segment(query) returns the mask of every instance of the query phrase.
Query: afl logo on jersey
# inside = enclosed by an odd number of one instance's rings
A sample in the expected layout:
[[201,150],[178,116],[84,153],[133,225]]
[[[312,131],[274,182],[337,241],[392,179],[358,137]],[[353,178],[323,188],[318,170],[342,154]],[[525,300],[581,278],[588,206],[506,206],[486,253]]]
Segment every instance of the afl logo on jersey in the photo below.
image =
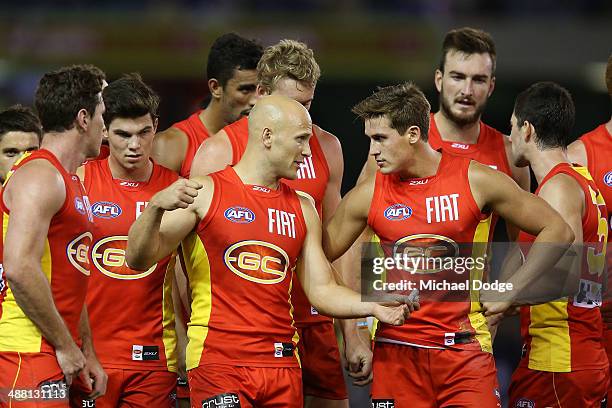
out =
[[224,261],[227,267],[234,273],[242,278],[256,283],[265,284],[275,284],[284,280],[289,266],[289,258],[286,252],[281,248],[273,244],[267,242],[254,240],[246,240],[234,244],[227,248],[224,254]]
[[403,204],[393,204],[384,211],[384,215],[388,220],[393,221],[401,221],[411,217],[413,212],[412,208],[407,206]]
[[612,187],[612,171],[608,171],[604,176],[603,180],[605,184],[609,187]]
[[238,206],[227,208],[224,213],[225,218],[232,222],[244,224],[245,223],[252,223],[255,219],[255,215],[253,211],[247,208]]
[[112,202],[103,201],[99,201],[92,205],[92,212],[95,217],[106,219],[110,219],[118,217],[123,212],[120,206]]
[[88,276],[90,275],[89,266],[89,251],[92,241],[92,234],[89,232],[85,232],[77,237],[68,244],[66,251],[69,262],[80,272]]
[[146,271],[138,271],[130,269],[126,264],[125,259],[125,252],[127,245],[127,236],[110,236],[100,240],[92,247],[92,260],[96,268],[103,274],[114,279],[129,280],[134,280],[146,277],[152,273],[157,268],[157,263]]

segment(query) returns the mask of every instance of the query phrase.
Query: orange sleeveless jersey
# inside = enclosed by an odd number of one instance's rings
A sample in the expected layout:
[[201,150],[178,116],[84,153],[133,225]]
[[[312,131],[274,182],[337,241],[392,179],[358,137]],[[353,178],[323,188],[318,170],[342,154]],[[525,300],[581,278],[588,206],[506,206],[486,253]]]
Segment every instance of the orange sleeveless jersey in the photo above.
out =
[[87,299],[90,324],[94,343],[99,360],[106,368],[122,368],[176,371],[174,320],[172,293],[173,264],[168,256],[145,272],[132,270],[125,263],[125,251],[129,228],[145,207],[152,196],[177,180],[178,174],[155,163],[149,182],[138,182],[114,179],[109,167],[108,159],[88,162],[85,166],[84,184],[88,192],[95,221],[91,251],[91,278]]
[[[30,154],[26,153],[21,159],[17,161],[7,176],[5,185],[9,182],[12,174],[25,164],[34,160],[45,160],[51,163],[62,176],[66,190],[66,198],[62,207],[53,217],[50,223],[41,264],[42,270],[49,282],[54,303],[59,313],[63,318],[74,340],[80,345],[78,328],[88,283],[89,269],[88,253],[92,240],[92,218],[88,199],[77,175],[67,173],[55,156],[49,150],[41,149]],[[37,352],[54,353],[54,348],[44,338],[36,325],[29,319],[18,305],[2,273],[0,280],[0,352]],[[0,196],[3,221],[2,226],[1,243],[2,248],[10,216],[2,197],[3,189]]]
[[[296,190],[309,196],[314,202],[320,217],[322,216],[322,204],[330,174],[326,158],[314,130],[310,142],[312,156],[306,158],[298,170],[298,178],[294,180],[283,180],[287,185]],[[331,321],[331,318],[320,315],[310,304],[298,281],[292,294],[293,303],[295,307],[295,315],[296,325],[301,326],[320,322]],[[224,128],[231,143],[233,152],[232,165],[236,164],[244,154],[248,141],[248,118],[244,117]]]
[[512,175],[505,148],[504,141],[505,136],[497,130],[480,121],[480,132],[477,143],[473,144],[466,144],[455,142],[443,141],[435,122],[434,114],[430,114],[430,130],[428,136],[428,140],[431,147],[436,150],[442,150],[449,153],[470,158],[504,173],[511,177]]
[[[601,193],[606,203],[609,215],[612,215],[612,137],[606,127],[605,123],[593,130],[583,135],[580,140],[583,142],[586,151],[588,164],[588,169]],[[612,256],[608,255],[608,274],[612,274]],[[609,229],[609,236],[612,228],[612,218],[608,221]]]
[[[472,195],[468,179],[469,159],[442,152],[442,157],[436,175],[428,178],[401,180],[397,174],[389,175],[377,173],[373,198],[368,216],[368,223],[380,240],[385,257],[405,254],[428,262],[427,268],[413,263],[415,273],[391,269],[386,272],[386,282],[410,281],[419,292],[421,308],[412,314],[403,326],[398,327],[380,324],[376,333],[376,341],[400,342],[419,346],[491,351],[491,338],[478,299],[478,291],[469,292],[471,285],[465,281],[483,281],[484,258],[490,227],[490,216],[481,213]],[[469,270],[436,269],[436,263],[431,263],[437,257],[471,259],[477,260]],[[432,287],[445,282],[463,284],[464,288],[457,286],[447,291],[440,287]],[[462,260],[457,260],[456,265],[460,268]]]
[[[579,183],[584,193],[586,210],[582,220],[584,251],[579,293],[571,299],[566,298],[545,304],[521,308],[521,332],[525,344],[526,358],[522,358],[521,365],[535,370],[555,372],[567,372],[584,369],[608,368],[608,360],[601,342],[603,326],[599,307],[602,300],[602,282],[605,265],[606,247],[608,231],[606,207],[602,196],[586,168],[563,163],[554,167],[541,182],[536,191],[536,195],[545,183],[557,174],[567,174]],[[519,236],[519,242],[533,242],[535,237],[522,231]]]
[[198,116],[202,111],[201,109],[184,120],[176,123],[172,127],[179,129],[187,136],[188,140],[187,150],[179,173],[180,177],[189,178],[191,166],[196,153],[199,147],[210,135],[208,131]]
[[191,235],[182,243],[192,298],[192,313],[188,330],[187,369],[192,369],[203,363],[266,367],[298,367],[299,363],[296,348],[298,337],[293,323],[290,290],[297,279],[293,272],[306,235],[306,227],[297,193],[281,182],[278,191],[255,185],[244,185],[231,166],[221,171],[210,175],[214,183],[214,193],[209,211]]

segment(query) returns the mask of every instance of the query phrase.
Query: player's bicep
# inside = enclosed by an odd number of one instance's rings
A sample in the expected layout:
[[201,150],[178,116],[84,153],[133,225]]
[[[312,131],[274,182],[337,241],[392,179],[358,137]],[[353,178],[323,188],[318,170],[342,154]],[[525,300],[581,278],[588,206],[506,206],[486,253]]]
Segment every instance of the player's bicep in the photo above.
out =
[[548,183],[546,183],[540,191],[539,196],[547,202],[563,219],[571,228],[575,237],[574,242],[578,243],[582,243],[583,234],[582,225],[583,210],[585,199],[584,194],[579,184],[568,176],[563,174],[552,178]]
[[225,131],[222,130],[203,142],[198,149],[194,158],[190,172],[191,177],[198,176],[204,176],[223,169],[232,163],[232,146]]

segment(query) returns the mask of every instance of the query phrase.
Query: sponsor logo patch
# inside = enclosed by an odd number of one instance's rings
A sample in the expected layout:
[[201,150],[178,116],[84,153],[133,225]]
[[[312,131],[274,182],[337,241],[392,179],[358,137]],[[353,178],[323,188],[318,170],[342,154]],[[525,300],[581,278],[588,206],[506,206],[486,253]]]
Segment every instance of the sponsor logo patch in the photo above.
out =
[[132,360],[137,361],[146,361],[159,360],[159,346],[153,346],[133,345],[132,352]]
[[277,358],[288,357],[292,357],[294,354],[294,349],[295,347],[293,343],[277,342],[278,343],[274,343],[274,357]]
[[526,398],[521,398],[515,402],[515,408],[535,408],[535,404],[534,401],[531,400]]
[[290,262],[287,253],[281,248],[268,242],[252,240],[238,242],[227,248],[224,254],[224,262],[231,271],[242,278],[256,283],[265,284],[275,284],[283,281],[286,276]]
[[457,149],[467,150],[469,149],[469,145],[464,144],[456,142],[455,142],[451,144],[451,147]]
[[241,406],[239,397],[237,393],[229,392],[227,393],[219,394],[206,399],[202,401],[201,408],[240,408]]
[[83,402],[82,403],[81,407],[84,408],[95,408],[96,406],[95,400],[85,399],[81,401]]
[[253,222],[255,219],[255,215],[253,211],[245,207],[235,206],[229,208],[225,210],[224,214],[225,218],[232,222],[244,224]]
[[75,197],[74,202],[74,204],[76,211],[83,215],[86,215],[86,209],[85,205],[83,201],[80,197]]
[[603,178],[604,183],[609,187],[612,187],[612,171],[610,171],[606,173]]
[[372,399],[371,406],[373,408],[395,408],[395,404],[394,399]]
[[403,204],[393,204],[385,209],[384,213],[384,217],[391,221],[401,221],[406,219],[410,217],[413,213],[412,208]]
[[121,207],[117,204],[112,202],[103,201],[99,201],[92,205],[92,212],[95,217],[106,219],[110,219],[115,218],[121,215],[122,211]]

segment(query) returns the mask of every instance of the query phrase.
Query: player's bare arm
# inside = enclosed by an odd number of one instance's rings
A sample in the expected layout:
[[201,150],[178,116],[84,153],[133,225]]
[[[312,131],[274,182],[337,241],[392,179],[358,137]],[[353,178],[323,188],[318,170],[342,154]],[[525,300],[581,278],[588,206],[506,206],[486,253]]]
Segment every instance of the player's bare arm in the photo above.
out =
[[307,233],[302,249],[297,270],[304,291],[312,305],[324,314],[341,318],[361,317],[374,316],[384,323],[396,325],[401,325],[411,312],[418,309],[418,304],[408,301],[404,304],[399,302],[392,302],[387,305],[375,302],[362,302],[359,294],[343,286],[337,284],[331,271],[331,266],[326,258],[321,245],[321,226],[315,209],[308,199],[300,197],[302,209],[307,228]]
[[165,189],[153,196],[145,210],[130,228],[126,253],[126,261],[131,268],[138,270],[146,270],[175,250],[181,241],[197,224],[207,211],[212,199],[213,183],[209,177],[190,179],[180,179]]
[[580,140],[576,140],[568,146],[567,153],[568,159],[573,163],[579,164],[583,166],[588,166],[588,162],[586,150],[584,143]]
[[223,169],[227,166],[231,164],[233,156],[233,149],[226,132],[223,129],[216,134],[203,142],[198,149],[192,163],[191,172],[191,177],[208,175],[209,174]]
[[156,134],[154,138],[151,155],[155,161],[161,165],[174,171],[179,172],[182,166],[188,147],[188,140],[184,132],[179,129],[171,127],[164,131]]
[[502,313],[512,304],[513,299],[536,280],[540,271],[552,268],[565,252],[574,239],[574,235],[571,229],[554,209],[542,199],[523,190],[506,175],[472,160],[468,175],[472,193],[477,204],[481,210],[486,209],[494,211],[507,220],[522,230],[536,237],[535,243],[547,243],[555,245],[533,245],[526,261],[521,267],[508,281],[513,284],[514,289],[509,296],[513,298],[503,302],[486,302],[493,299],[483,298],[486,315]]
[[374,191],[374,184],[375,178],[371,178],[359,184],[355,187],[343,198],[334,215],[327,223],[323,235],[323,246],[327,257],[332,261],[336,259],[346,252],[362,233],[367,224],[367,218]]
[[81,348],[86,359],[86,363],[84,368],[80,375],[85,385],[90,387],[91,392],[87,395],[89,399],[96,399],[104,395],[106,392],[108,377],[98,359],[94,348],[86,304],[84,304],[79,323],[79,333],[82,343]]
[[62,177],[50,163],[42,160],[36,160],[26,164],[13,174],[4,192],[4,203],[10,211],[10,217],[4,243],[4,270],[18,305],[28,317],[41,331],[43,335],[55,348],[58,362],[69,384],[85,364],[85,358],[73,340],[63,319],[58,312],[53,300],[50,285],[41,268],[41,261],[45,248],[46,239],[51,219],[63,206],[66,196],[65,186]]

